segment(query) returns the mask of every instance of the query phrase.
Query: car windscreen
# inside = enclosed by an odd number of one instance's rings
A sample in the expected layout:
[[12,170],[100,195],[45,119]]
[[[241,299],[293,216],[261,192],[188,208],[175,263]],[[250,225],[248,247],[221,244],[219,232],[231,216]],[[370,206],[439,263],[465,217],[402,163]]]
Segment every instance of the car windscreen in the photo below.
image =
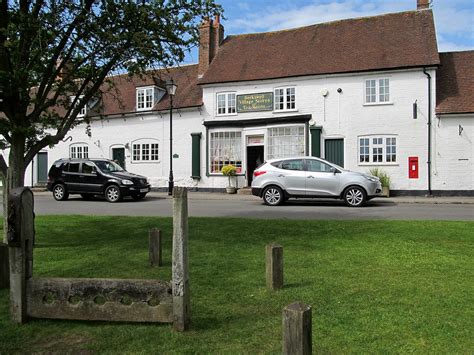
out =
[[113,162],[109,161],[94,161],[94,162],[101,171],[104,172],[108,173],[109,172],[121,172],[125,170],[117,164]]

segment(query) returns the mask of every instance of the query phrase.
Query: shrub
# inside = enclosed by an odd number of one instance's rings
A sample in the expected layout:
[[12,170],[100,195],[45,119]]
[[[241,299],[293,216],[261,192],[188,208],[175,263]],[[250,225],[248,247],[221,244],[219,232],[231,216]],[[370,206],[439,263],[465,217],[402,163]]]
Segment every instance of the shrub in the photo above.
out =
[[236,174],[236,167],[231,164],[227,165],[225,165],[221,170],[222,174],[226,176],[235,176]]
[[232,186],[231,183],[231,177],[236,175],[236,170],[237,170],[235,166],[231,164],[227,165],[225,165],[221,170],[222,174],[226,176],[228,176],[229,187]]
[[369,174],[371,175],[379,178],[381,183],[383,187],[390,187],[391,180],[389,175],[383,170],[379,168],[373,168],[369,170]]

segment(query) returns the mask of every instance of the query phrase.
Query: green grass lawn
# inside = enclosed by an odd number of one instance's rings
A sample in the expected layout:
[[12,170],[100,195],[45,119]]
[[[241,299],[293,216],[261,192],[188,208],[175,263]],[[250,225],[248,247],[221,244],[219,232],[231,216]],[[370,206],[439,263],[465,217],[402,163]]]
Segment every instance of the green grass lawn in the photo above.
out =
[[[305,221],[208,218],[191,218],[189,223],[190,237],[190,272],[192,319],[191,330],[184,333],[173,332],[170,325],[66,321],[32,320],[26,325],[19,326],[9,323],[7,290],[0,291],[0,353],[23,352],[74,352],[88,351],[104,353],[281,353],[281,314],[284,306],[298,300],[313,306],[313,352],[321,353],[474,353],[474,222],[337,221]],[[67,277],[136,278],[169,280],[171,273],[171,218],[113,217],[41,217],[36,218],[37,245],[35,251],[34,276]],[[284,246],[285,288],[275,293],[265,289],[265,244],[275,240]],[[148,230],[155,226],[163,231],[165,266],[153,269],[148,266]]]

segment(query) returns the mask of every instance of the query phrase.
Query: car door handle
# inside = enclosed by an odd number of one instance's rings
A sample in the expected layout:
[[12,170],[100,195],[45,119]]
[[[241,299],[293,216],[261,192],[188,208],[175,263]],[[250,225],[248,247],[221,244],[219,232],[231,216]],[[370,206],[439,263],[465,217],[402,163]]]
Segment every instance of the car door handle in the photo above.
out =
[[311,176],[306,177],[309,178],[313,178],[314,180],[314,177],[310,175]]

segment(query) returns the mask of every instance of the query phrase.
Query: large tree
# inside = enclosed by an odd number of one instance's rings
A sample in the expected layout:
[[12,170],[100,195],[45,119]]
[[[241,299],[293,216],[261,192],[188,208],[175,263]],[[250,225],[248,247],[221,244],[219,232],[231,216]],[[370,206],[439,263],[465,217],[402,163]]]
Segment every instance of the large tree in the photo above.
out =
[[13,188],[23,186],[25,169],[37,153],[43,148],[57,144],[78,121],[76,117],[83,107],[93,100],[100,99],[100,92],[113,87],[107,84],[107,77],[113,73],[143,74],[151,66],[167,67],[183,60],[188,49],[198,42],[198,24],[202,17],[221,12],[221,8],[211,0],[72,0],[54,1],[0,0],[0,127],[1,149],[9,148],[8,160],[0,156],[0,171],[4,184],[4,196]]

